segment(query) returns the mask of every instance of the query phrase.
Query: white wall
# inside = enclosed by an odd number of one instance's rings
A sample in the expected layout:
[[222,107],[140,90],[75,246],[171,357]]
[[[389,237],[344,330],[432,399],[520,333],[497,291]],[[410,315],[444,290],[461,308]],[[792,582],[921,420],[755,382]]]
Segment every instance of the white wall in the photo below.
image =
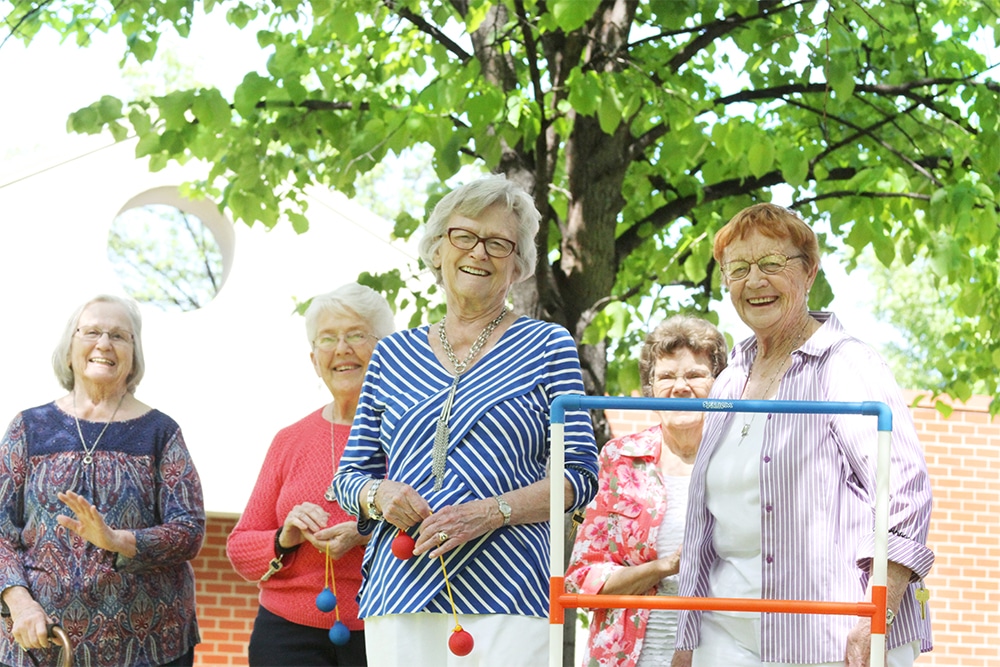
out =
[[[202,310],[171,314],[143,305],[146,375],[136,393],[138,398],[178,420],[202,477],[207,511],[241,513],[274,432],[327,402],[330,396],[311,368],[302,317],[293,313],[294,303],[354,279],[363,271],[376,272],[415,263],[413,250],[387,241],[392,226],[332,192],[314,192],[309,212],[311,230],[297,236],[286,221],[272,230],[236,222],[232,269],[220,294]],[[98,292],[123,293],[107,259],[106,246],[110,224],[125,203],[143,191],[198,178],[200,172],[176,168],[151,175],[144,161],[133,160],[134,142],[125,142],[67,162],[52,161],[42,165],[6,161],[0,169],[0,309],[5,315],[0,331],[4,362],[0,392],[0,420],[4,427],[19,410],[45,403],[65,393],[55,380],[50,363],[51,352],[66,320],[75,307]]]

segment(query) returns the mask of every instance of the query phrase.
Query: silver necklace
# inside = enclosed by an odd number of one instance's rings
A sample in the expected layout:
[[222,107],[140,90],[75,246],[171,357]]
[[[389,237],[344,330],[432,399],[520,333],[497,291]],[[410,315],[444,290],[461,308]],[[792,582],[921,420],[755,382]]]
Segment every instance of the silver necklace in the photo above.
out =
[[[781,373],[787,359],[783,359],[782,363],[778,367],[772,375],[768,384],[760,400],[766,400],[770,391],[778,377]],[[748,422],[744,422],[740,434],[740,439],[737,446],[742,445],[759,413],[754,413]],[[789,356],[805,341],[805,333],[809,326],[808,320],[805,325],[801,330],[795,342],[785,356]],[[754,366],[759,358],[755,358],[754,363],[751,367],[751,371],[748,377],[752,376]]]
[[84,465],[90,465],[93,461],[92,455],[104,434],[115,418],[119,409],[123,402],[127,392],[124,392],[111,416],[110,420],[106,422],[92,446],[88,447],[83,435],[79,419],[77,415],[77,407],[75,397],[75,392],[72,392],[74,414],[74,418],[79,437],[85,453],[83,460]]
[[467,368],[507,313],[508,310],[505,305],[500,314],[485,327],[471,347],[465,359],[459,362],[447,338],[445,329],[446,316],[438,324],[439,338],[444,350],[455,370],[454,379],[437,422],[432,452],[432,470],[435,480],[434,491],[442,489],[449,437],[449,422],[451,409],[461,375]]
[[336,500],[334,489],[333,477],[335,476],[337,469],[337,465],[335,447],[335,424],[333,421],[332,406],[331,408],[331,425],[330,429],[331,435],[331,445],[332,473],[331,482],[328,488],[324,494],[325,499],[330,502],[335,502]]
[[438,323],[439,339],[445,352],[455,369],[456,375],[463,373],[471,362],[476,356],[491,334],[500,323],[509,310],[505,306],[499,315],[486,326],[472,345],[465,359],[460,362],[457,358],[449,341],[445,330],[446,316]]

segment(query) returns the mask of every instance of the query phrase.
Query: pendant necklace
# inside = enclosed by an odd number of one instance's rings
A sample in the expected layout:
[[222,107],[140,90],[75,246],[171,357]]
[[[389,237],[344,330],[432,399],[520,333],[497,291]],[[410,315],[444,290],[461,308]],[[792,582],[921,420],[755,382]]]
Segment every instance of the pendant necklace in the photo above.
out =
[[331,447],[332,469],[331,483],[324,494],[325,499],[330,502],[336,502],[336,497],[334,491],[334,484],[333,479],[337,471],[337,465],[335,447],[335,423],[333,422],[332,405],[331,406]]
[[[772,375],[768,384],[760,400],[766,400],[770,391],[781,372],[785,364],[786,358],[778,367]],[[736,446],[741,445],[748,435],[750,431],[751,427],[759,413],[754,413],[748,422],[744,422],[740,434],[740,439]],[[809,326],[807,321],[805,325],[801,330],[798,337],[786,355],[789,356],[805,341],[805,333]],[[751,367],[751,371],[747,378],[752,375],[753,367]],[[755,357],[754,363],[755,365],[757,360]]]
[[432,452],[432,470],[435,480],[434,491],[442,489],[449,434],[448,424],[452,405],[461,375],[479,352],[491,334],[500,323],[508,311],[505,305],[500,314],[485,327],[473,344],[464,360],[459,361],[448,339],[445,330],[446,317],[441,320],[438,325],[439,339],[446,354],[455,369],[454,379],[437,422]]
[[77,409],[75,396],[75,392],[71,392],[73,399],[74,419],[79,437],[85,453],[83,460],[84,465],[90,465],[93,461],[92,455],[96,449],[102,437],[114,419],[128,392],[124,392],[112,414],[110,419],[104,426],[98,435],[92,446],[88,447],[83,435],[79,419],[77,415]]

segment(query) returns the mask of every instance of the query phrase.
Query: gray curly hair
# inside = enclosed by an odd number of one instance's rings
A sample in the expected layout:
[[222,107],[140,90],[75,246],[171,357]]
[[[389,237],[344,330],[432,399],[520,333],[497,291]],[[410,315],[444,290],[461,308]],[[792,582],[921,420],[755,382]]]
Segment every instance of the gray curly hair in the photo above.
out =
[[639,367],[642,392],[645,397],[652,397],[652,374],[657,360],[680,349],[688,349],[697,354],[704,354],[709,358],[713,376],[717,377],[727,365],[727,344],[724,336],[713,324],[701,318],[685,315],[675,315],[663,321],[647,335],[640,353]]

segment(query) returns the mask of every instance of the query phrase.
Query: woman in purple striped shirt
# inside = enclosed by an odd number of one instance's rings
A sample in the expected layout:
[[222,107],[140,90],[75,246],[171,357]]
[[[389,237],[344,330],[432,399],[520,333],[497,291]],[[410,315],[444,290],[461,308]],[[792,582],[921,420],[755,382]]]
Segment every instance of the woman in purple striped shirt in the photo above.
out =
[[[692,475],[681,571],[680,595],[854,602],[870,598],[869,578],[874,545],[876,421],[860,415],[807,415],[709,412]],[[721,399],[832,401],[882,401],[893,410],[889,534],[887,664],[891,667],[911,666],[921,651],[931,650],[929,616],[916,595],[935,558],[926,544],[931,509],[931,491],[925,462],[907,406],[884,360],[873,349],[847,334],[833,313],[808,311],[808,294],[818,272],[820,259],[816,234],[795,213],[771,204],[757,204],[741,211],[715,236],[714,251],[735,309],[755,334],[735,347],[728,367],[715,382],[710,396]],[[694,611],[681,613],[674,664],[699,666],[780,664],[859,667],[869,665],[871,620],[829,615]]]

